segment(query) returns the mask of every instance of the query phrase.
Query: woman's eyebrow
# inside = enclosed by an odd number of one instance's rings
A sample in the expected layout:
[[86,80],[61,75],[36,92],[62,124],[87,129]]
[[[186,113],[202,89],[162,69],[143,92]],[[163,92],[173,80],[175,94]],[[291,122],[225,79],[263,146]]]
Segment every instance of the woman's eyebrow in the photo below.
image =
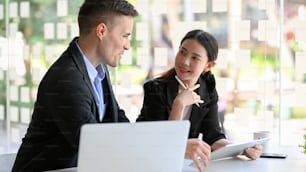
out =
[[[193,56],[202,57],[200,54],[201,53],[193,52],[192,54]],[[180,49],[185,51],[188,52],[189,52],[188,49],[184,48],[186,47],[181,46]]]
[[191,53],[195,56],[199,57],[203,57],[201,55],[195,52]]
[[180,49],[185,50],[183,51],[188,51],[185,47],[181,46]]

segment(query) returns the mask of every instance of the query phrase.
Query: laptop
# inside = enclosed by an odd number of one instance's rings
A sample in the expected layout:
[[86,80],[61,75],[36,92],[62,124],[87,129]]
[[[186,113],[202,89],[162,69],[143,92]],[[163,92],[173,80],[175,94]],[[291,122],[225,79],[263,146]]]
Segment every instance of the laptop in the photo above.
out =
[[187,142],[190,124],[188,120],[182,121],[160,121],[148,122],[126,123],[84,124],[81,129],[79,151],[77,172],[81,172],[137,172],[178,172],[182,171],[186,146]]

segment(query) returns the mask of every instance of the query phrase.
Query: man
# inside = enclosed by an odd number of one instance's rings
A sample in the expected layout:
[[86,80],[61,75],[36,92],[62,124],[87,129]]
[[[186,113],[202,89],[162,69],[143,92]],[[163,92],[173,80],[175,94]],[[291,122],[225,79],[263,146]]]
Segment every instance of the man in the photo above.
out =
[[120,109],[114,96],[110,81],[107,65],[116,67],[124,51],[130,48],[129,37],[131,34],[133,26],[133,20],[138,14],[134,7],[125,0],[85,0],[80,9],[78,17],[78,21],[80,32],[80,36],[72,40],[68,48],[50,68],[42,80],[38,88],[37,99],[34,108],[33,115],[26,134],[18,151],[17,156],[12,171],[41,171],[73,167],[77,166],[77,160],[80,129],[83,124],[88,123],[119,122],[129,122],[123,110]]

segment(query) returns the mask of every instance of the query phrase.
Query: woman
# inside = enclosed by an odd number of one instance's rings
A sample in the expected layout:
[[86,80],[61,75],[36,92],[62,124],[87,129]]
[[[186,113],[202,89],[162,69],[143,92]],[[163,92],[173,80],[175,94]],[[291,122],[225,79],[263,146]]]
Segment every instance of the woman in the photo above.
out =
[[[179,50],[175,59],[175,66],[171,69],[163,74],[159,77],[144,84],[144,100],[142,109],[137,121],[173,120],[189,120],[191,124],[189,133],[189,137],[185,154],[185,158],[192,159],[199,170],[203,171],[198,158],[199,157],[204,161],[204,165],[207,166],[210,158],[210,152],[222,147],[230,143],[222,132],[219,124],[218,115],[218,95],[216,89],[216,83],[213,75],[210,70],[215,64],[218,53],[218,44],[215,38],[210,34],[202,30],[192,30],[185,35],[180,44]],[[262,152],[262,145],[257,145],[251,148],[247,148],[243,153],[251,159],[257,159]],[[201,139],[197,139],[201,132],[203,136]]]

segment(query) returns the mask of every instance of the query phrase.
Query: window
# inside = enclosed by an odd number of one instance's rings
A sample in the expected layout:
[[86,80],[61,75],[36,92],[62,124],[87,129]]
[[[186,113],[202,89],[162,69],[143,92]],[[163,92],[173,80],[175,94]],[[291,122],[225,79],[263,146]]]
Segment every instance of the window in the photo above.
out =
[[[136,19],[131,41],[131,49],[124,54],[119,67],[111,69],[112,81],[120,105],[133,123],[140,111],[143,96],[142,89],[142,83],[172,66],[179,43],[185,33],[191,29],[197,28],[205,30],[211,33],[217,38],[220,48],[217,64],[212,71],[217,78],[217,87],[220,99],[220,117],[224,119],[224,128],[229,138],[233,140],[252,139],[252,132],[260,130],[269,130],[272,134],[274,143],[294,145],[302,144],[305,131],[306,115],[306,108],[303,100],[306,95],[306,3],[301,0],[245,0],[239,1],[217,0],[134,0],[132,1],[141,15]],[[84,0],[0,0],[0,115],[1,137],[0,146],[0,153],[16,152],[30,120],[37,89],[39,82],[48,68],[59,56],[67,46],[70,40],[78,34],[77,18],[78,8]]]

